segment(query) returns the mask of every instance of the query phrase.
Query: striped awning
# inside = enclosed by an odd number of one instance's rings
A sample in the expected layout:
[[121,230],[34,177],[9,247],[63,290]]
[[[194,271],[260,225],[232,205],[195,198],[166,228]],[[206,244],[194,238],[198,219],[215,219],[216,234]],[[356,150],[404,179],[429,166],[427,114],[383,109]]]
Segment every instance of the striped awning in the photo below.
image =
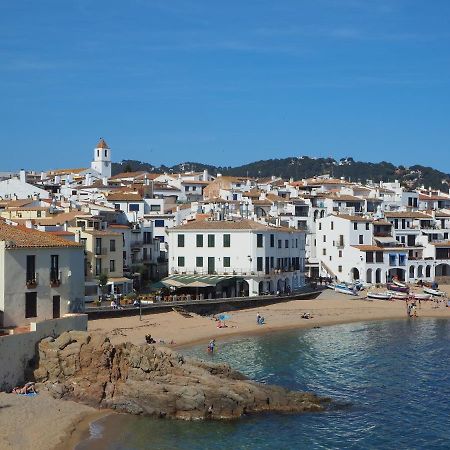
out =
[[213,287],[222,282],[227,281],[234,280],[236,281],[242,279],[242,278],[236,276],[216,275],[204,275],[194,274],[190,275],[186,274],[174,274],[161,280],[161,283],[168,287],[196,287],[200,288],[205,287]]

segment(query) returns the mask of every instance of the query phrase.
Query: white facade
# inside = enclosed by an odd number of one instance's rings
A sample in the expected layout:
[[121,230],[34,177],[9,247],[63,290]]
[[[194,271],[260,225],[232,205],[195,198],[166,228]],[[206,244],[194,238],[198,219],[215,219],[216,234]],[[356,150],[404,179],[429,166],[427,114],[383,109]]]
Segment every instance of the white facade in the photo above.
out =
[[111,150],[103,139],[101,139],[94,150],[94,158],[91,164],[91,168],[98,172],[102,177],[111,178]]
[[[243,278],[248,284],[248,295],[257,295],[264,292],[286,292],[298,289],[304,285],[305,234],[299,231],[265,226],[252,221],[243,220],[239,222],[227,221],[198,221],[168,230],[169,238],[169,270],[171,274],[181,273],[192,274],[214,274],[233,275]],[[236,222],[240,228],[235,229]]]

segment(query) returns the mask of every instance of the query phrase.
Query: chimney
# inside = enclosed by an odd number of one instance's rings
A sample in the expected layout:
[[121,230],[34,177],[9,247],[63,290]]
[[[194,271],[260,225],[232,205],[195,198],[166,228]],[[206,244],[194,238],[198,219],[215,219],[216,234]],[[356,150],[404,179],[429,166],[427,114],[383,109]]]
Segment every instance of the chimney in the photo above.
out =
[[208,176],[209,178],[208,171],[206,168],[203,172],[203,181],[208,181]]
[[108,184],[108,177],[103,177],[102,180],[104,186],[107,186]]
[[22,183],[26,183],[26,173],[24,169],[21,169],[19,173],[19,178]]

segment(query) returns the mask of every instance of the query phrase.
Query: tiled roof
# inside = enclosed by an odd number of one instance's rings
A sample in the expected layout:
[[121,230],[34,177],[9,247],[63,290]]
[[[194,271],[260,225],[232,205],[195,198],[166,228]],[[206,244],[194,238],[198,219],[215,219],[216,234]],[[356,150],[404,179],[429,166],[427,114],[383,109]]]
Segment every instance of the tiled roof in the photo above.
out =
[[137,171],[133,172],[125,172],[119,173],[109,178],[112,180],[124,178],[131,178],[142,177],[147,173],[144,171]]
[[203,220],[195,220],[168,230],[169,232],[172,230],[244,230],[267,231],[299,232],[297,230],[284,227],[273,227],[250,220],[223,221]]
[[103,138],[100,138],[100,139],[96,147],[96,148],[109,149],[109,147],[106,142]]
[[122,236],[122,234],[120,233],[115,232],[106,230],[97,230],[93,229],[95,230],[83,230],[83,233],[89,234],[95,236]]
[[381,247],[370,245],[352,245],[352,247],[356,248],[362,251],[381,251],[385,252],[394,251],[400,251],[405,252],[409,251],[406,248],[402,247]]
[[8,225],[4,222],[0,222],[0,240],[7,242],[7,248],[48,247],[52,248],[55,247],[82,247],[79,243],[72,242],[49,233],[26,228],[22,226],[16,226]]
[[354,222],[372,222],[372,219],[364,217],[351,215],[345,214],[333,214],[333,216]]
[[431,242],[430,244],[436,247],[450,247],[450,241],[442,241],[438,242]]
[[107,200],[110,201],[143,201],[141,194],[132,192],[126,193],[120,192],[116,192],[118,193],[112,193],[108,195],[107,196]]
[[428,220],[433,218],[432,217],[423,213],[419,212],[409,211],[395,211],[391,212],[385,212],[385,217],[388,218],[411,218],[424,219]]

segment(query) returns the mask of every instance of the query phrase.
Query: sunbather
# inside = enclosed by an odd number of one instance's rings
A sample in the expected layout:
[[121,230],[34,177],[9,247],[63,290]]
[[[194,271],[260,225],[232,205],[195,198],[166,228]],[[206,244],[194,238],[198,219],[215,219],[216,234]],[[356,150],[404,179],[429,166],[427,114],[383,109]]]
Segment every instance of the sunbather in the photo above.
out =
[[35,387],[35,383],[33,382],[27,382],[22,388],[18,387],[15,387],[12,391],[13,393],[18,394],[23,394],[36,393]]

